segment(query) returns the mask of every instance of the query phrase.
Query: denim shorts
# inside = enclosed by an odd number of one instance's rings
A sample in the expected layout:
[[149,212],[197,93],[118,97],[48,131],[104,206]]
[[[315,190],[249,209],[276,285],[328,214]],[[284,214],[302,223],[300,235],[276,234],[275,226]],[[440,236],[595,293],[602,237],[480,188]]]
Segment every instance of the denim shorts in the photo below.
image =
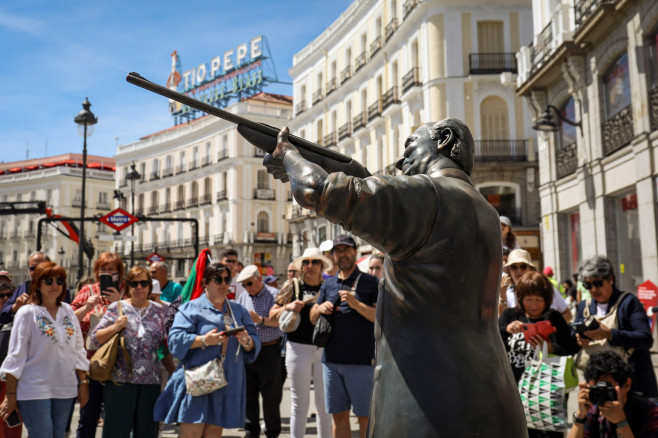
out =
[[371,395],[373,387],[373,383],[374,367],[369,365],[362,365],[323,363],[323,368],[325,392],[325,400],[327,412],[331,414],[336,414],[341,412],[348,411],[353,407],[354,414],[358,417],[364,417],[369,415]]
[[24,425],[31,437],[56,438],[61,438],[65,436],[66,428],[68,421],[69,414],[76,398],[64,399],[54,399],[24,400],[17,401],[18,406]]

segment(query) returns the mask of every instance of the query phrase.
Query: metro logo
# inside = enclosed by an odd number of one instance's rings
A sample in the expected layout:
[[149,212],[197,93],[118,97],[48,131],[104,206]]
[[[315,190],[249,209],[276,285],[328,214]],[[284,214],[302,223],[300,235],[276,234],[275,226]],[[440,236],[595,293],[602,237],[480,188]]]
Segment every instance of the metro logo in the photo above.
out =
[[139,219],[121,208],[117,208],[106,215],[98,219],[115,230],[120,231],[135,223],[139,221]]

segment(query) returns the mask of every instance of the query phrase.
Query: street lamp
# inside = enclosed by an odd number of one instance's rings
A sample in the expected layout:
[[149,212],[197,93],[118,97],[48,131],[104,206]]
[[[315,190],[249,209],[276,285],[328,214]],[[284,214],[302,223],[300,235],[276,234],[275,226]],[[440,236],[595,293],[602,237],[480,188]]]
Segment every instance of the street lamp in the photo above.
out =
[[573,126],[578,127],[582,130],[582,122],[575,122],[563,116],[559,110],[554,106],[549,104],[546,107],[544,112],[537,121],[532,127],[533,131],[534,130],[549,132],[559,131],[559,127],[552,115],[552,111],[557,115],[559,119]]
[[78,133],[83,136],[83,156],[82,179],[81,207],[80,216],[79,250],[78,255],[78,263],[77,278],[79,282],[82,279],[83,273],[83,254],[84,234],[85,202],[86,169],[87,151],[87,137],[92,135],[94,126],[98,120],[93,113],[89,109],[91,105],[87,97],[82,104],[83,110],[73,119],[78,126]]
[[[132,209],[131,214],[134,215],[135,213],[135,190],[134,192],[135,181],[141,178],[141,175],[137,172],[134,160],[131,164],[131,170],[126,174],[126,179],[130,180],[131,184],[131,199]],[[134,240],[131,240],[131,245],[130,264],[131,268],[134,264]],[[134,223],[131,227],[131,233],[134,238]]]

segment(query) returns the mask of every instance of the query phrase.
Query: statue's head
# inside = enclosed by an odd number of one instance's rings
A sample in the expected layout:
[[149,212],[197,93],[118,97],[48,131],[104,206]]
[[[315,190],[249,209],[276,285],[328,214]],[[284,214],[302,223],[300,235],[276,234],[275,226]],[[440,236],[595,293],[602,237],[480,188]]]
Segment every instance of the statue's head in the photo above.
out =
[[459,120],[450,118],[434,123],[427,123],[419,126],[413,134],[407,138],[403,155],[396,163],[396,168],[400,170],[406,175],[411,175],[427,173],[430,165],[438,160],[449,159],[470,176],[474,161],[472,136],[467,126]]

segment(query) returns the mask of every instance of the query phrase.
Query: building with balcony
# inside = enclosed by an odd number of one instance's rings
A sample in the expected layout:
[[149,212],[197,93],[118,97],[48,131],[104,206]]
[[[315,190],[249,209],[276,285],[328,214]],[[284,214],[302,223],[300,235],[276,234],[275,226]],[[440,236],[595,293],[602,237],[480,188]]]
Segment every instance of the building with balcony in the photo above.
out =
[[[370,0],[355,0],[324,32],[295,55],[290,73],[293,79],[293,98],[296,111],[290,127],[295,134],[350,156],[363,164],[374,174],[395,174],[394,163],[402,154],[405,140],[420,124],[452,117],[465,121],[471,129],[475,142],[476,161],[472,177],[474,183],[499,212],[510,217],[523,246],[539,259],[539,215],[535,134],[531,127],[531,114],[527,104],[515,92],[517,69],[515,54],[522,44],[532,39],[532,14],[530,1]],[[292,205],[288,212],[293,238],[293,253],[297,256],[306,246],[316,245],[340,232],[339,228]],[[370,249],[365,243],[360,250],[366,254]]]
[[656,150],[658,144],[658,3],[652,0],[553,0],[534,3],[533,20],[536,31],[531,44],[521,48],[519,56],[518,95],[526,97],[531,106],[538,126],[544,129],[538,136],[542,242],[545,264],[553,266],[559,279],[576,272],[580,260],[599,254],[607,255],[616,266],[617,286],[624,290],[632,290],[647,279],[658,281],[658,250],[656,204],[658,177]]
[[[290,247],[287,221],[283,219],[289,199],[289,190],[279,181],[274,180],[262,165],[264,153],[245,141],[236,130],[236,125],[212,116],[206,116],[142,138],[138,142],[118,146],[116,158],[118,171],[117,188],[124,194],[126,210],[131,211],[131,181],[127,178],[132,162],[141,176],[134,184],[135,212],[154,218],[194,218],[198,220],[199,249],[209,247],[216,258],[228,247],[235,248],[244,264],[254,263],[271,265],[276,273],[284,273],[290,258]],[[136,224],[135,261],[143,264],[150,253],[157,252],[169,262],[176,280],[184,280],[196,257],[193,247],[194,231],[190,222],[173,222],[159,221]],[[266,93],[261,93],[229,106],[226,110],[272,126],[285,126],[292,114],[292,101],[290,97]],[[116,245],[125,258],[130,254],[130,243]]]
[[[0,202],[16,202],[45,201],[46,207],[51,209],[53,215],[67,217],[80,218],[80,208],[82,204],[82,154],[68,154],[0,164]],[[24,282],[28,278],[27,263],[28,255],[37,250],[38,226],[39,219],[46,218],[46,214],[17,214],[0,216],[0,268],[10,271],[14,285]],[[115,170],[115,162],[113,158],[88,155],[86,172],[85,217],[103,216],[111,210],[111,196],[114,188]],[[66,230],[60,222],[49,225],[45,224],[41,227],[41,249],[48,254],[51,260],[63,266],[67,271],[69,285],[74,286],[77,279],[78,257],[78,244],[56,230]],[[95,254],[111,249],[111,243],[98,240],[100,234],[110,234],[113,230],[99,222],[85,222],[85,238],[90,240],[95,249]],[[86,254],[83,259],[85,266],[85,275],[91,274],[89,262]],[[79,228],[81,222],[77,221],[73,224]]]

